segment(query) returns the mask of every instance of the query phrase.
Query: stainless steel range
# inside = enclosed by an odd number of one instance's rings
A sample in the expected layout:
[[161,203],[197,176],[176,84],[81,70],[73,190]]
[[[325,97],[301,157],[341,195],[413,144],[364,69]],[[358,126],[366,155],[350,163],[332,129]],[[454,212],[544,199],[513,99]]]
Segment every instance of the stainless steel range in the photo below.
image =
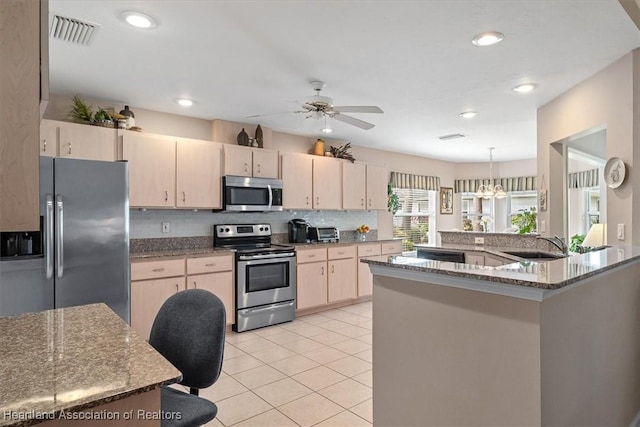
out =
[[296,274],[295,249],[291,246],[271,244],[271,226],[267,224],[235,224],[231,225],[214,225],[214,246],[236,249],[235,323],[233,327],[234,331],[240,332],[289,321],[295,320]]

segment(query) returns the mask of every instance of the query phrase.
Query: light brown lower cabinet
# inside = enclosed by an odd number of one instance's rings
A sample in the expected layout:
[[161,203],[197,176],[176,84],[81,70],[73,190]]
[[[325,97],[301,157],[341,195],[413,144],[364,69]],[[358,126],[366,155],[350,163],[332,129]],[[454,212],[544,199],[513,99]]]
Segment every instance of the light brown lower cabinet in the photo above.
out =
[[319,306],[327,304],[327,288],[328,284],[327,275],[327,264],[325,260],[320,262],[316,262],[297,264],[297,300],[296,298],[297,309],[301,309]]
[[222,272],[187,276],[187,289],[204,289],[218,296],[224,304],[226,313],[226,321],[228,325],[233,324],[235,318],[234,305],[234,293],[233,286],[228,285],[233,283],[233,271],[225,271],[227,272]]
[[225,306],[228,326],[234,322],[234,288],[233,257],[231,253],[222,255],[165,259],[136,260],[131,263],[131,327],[144,338],[148,339],[152,324],[161,306],[169,297],[182,290],[195,288],[208,290],[216,295],[221,299]]
[[328,261],[328,302],[333,302],[356,298],[357,294],[357,279],[356,258],[347,258],[349,259],[332,260]]
[[363,259],[373,259],[382,260],[390,255],[402,255],[402,241],[398,240],[399,241],[394,241],[378,243],[370,243],[358,245],[358,288],[357,297],[372,295],[373,283],[373,277],[370,271],[369,264],[360,262]]

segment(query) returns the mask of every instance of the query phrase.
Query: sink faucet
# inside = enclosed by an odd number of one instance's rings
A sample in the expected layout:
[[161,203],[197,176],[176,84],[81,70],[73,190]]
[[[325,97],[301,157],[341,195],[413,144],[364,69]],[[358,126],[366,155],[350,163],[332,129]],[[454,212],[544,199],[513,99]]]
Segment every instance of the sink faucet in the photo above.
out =
[[555,234],[553,237],[536,236],[539,239],[545,240],[551,243],[561,251],[564,255],[568,255],[568,247],[564,240]]

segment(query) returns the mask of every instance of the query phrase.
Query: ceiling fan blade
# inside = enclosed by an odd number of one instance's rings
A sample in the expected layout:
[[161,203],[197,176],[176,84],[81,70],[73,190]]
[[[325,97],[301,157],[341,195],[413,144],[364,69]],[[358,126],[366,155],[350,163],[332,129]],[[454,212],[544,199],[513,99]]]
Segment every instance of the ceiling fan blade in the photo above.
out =
[[376,106],[334,106],[333,111],[344,113],[344,112],[351,113],[383,113],[383,111],[380,107]]
[[255,115],[245,116],[245,118],[253,118],[267,116],[283,114],[287,114],[297,112],[299,111],[286,111],[284,112],[269,113],[263,114],[257,114]]
[[372,129],[375,125],[365,121],[346,115],[340,114],[336,114],[332,116],[334,119],[360,128],[366,130]]

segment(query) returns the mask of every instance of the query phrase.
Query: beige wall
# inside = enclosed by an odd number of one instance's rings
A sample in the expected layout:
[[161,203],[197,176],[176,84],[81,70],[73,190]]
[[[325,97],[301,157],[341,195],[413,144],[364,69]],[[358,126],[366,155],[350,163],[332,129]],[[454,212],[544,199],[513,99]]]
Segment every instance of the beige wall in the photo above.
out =
[[373,374],[373,417],[375,426],[541,426],[540,399],[539,303],[537,302],[420,282],[375,275],[373,298],[373,359],[375,367]]
[[[573,136],[595,129],[606,128],[606,146],[607,158],[619,157],[626,163],[629,169],[626,181],[620,188],[607,190],[608,244],[640,244],[640,212],[639,197],[634,198],[634,187],[640,191],[640,174],[634,172],[634,165],[640,150],[633,150],[634,143],[640,144],[639,131],[633,127],[639,127],[640,111],[634,103],[640,101],[640,51],[636,50],[628,54],[547,104],[538,109],[537,118],[537,158],[538,180],[544,175],[547,186],[549,199],[547,212],[541,212],[539,219],[546,221],[547,234],[563,235],[564,201],[564,181],[562,153],[551,144],[561,141],[569,141]],[[616,240],[616,224],[625,224],[626,238],[624,242]]]
[[640,262],[624,268],[596,276],[587,283],[545,300],[542,305],[541,320],[542,422],[544,426],[628,426],[640,409],[640,323]]

